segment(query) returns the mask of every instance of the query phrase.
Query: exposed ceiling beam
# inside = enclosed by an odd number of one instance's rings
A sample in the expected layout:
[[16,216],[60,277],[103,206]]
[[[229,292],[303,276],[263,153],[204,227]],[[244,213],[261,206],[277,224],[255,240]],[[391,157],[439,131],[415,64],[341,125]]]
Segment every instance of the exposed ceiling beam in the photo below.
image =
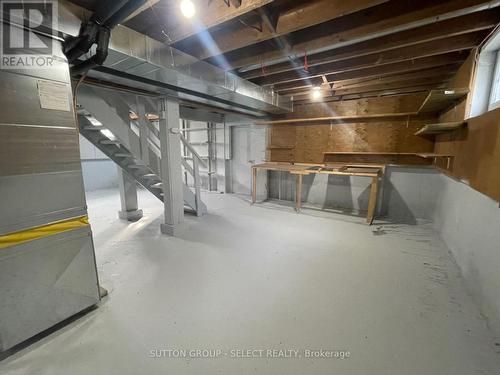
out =
[[[436,40],[448,37],[491,28],[495,26],[500,20],[500,9],[492,9],[451,19],[385,36],[356,44],[327,51],[314,55],[308,56],[308,64],[310,67],[321,64],[338,61],[413,45],[424,42]],[[296,70],[301,66],[301,62],[285,62],[265,67],[265,74],[274,74],[292,70]],[[247,79],[251,79],[259,77],[263,75],[262,68],[242,73],[241,77]]]
[[[320,25],[297,33],[293,47],[293,51],[298,57],[307,51],[310,55],[376,38],[426,25],[433,24],[440,21],[473,13],[500,5],[500,1],[470,0],[452,0],[443,2],[435,2],[430,6],[415,10],[404,12],[404,7],[411,3],[400,1],[380,5],[369,11],[356,13],[346,19],[340,19],[329,22],[327,27]],[[235,69],[245,67],[245,70],[258,69],[263,61],[269,66],[286,60],[280,51],[259,46],[265,50],[259,50],[244,49],[225,56],[227,63]],[[414,2],[414,7],[423,2]],[[210,62],[216,62],[214,57]]]
[[399,82],[399,81],[420,79],[432,77],[444,77],[455,74],[461,64],[451,64],[438,67],[411,72],[408,72],[383,76],[362,78],[344,80],[340,81],[336,81],[332,83],[332,88],[336,90],[359,87],[377,84]]
[[242,4],[242,0],[229,0],[230,2],[235,8],[239,8]]
[[[328,82],[333,83],[344,80],[377,77],[406,72],[410,72],[435,67],[453,64],[460,64],[464,62],[469,53],[452,52],[447,54],[439,55],[412,60],[377,66],[333,74],[326,75]],[[313,85],[320,85],[323,81],[320,77],[309,80],[311,81],[295,81],[277,85],[273,89],[281,94],[286,94],[292,90],[303,88],[309,88]]]
[[210,48],[204,48],[203,43],[197,43],[193,41],[191,48],[185,51],[200,59],[206,59],[218,53],[222,54],[237,49],[264,41],[324,22],[339,17],[359,11],[389,1],[387,0],[312,0],[305,2],[300,2],[295,6],[286,10],[278,16],[275,30],[267,28],[262,30],[241,26],[230,31],[226,30],[222,30],[212,33],[212,37],[215,43],[219,47],[217,51]]
[[[437,87],[442,89],[446,87],[446,83],[440,86],[432,85],[427,85],[417,86],[406,88],[399,88],[387,90],[375,91],[368,92],[356,94],[352,94],[341,96],[323,96],[323,102],[338,101],[348,101],[365,98],[370,98],[392,96],[426,92],[427,93]],[[302,98],[294,98],[294,105],[300,105],[313,103],[310,97],[306,95]],[[343,122],[350,121],[347,119],[342,119]]]
[[[444,79],[455,73],[461,65],[457,63],[425,69],[416,71],[393,74],[381,75],[370,77],[359,78],[342,80],[338,80],[333,82],[329,82],[326,76],[322,76],[323,83],[322,88],[325,84],[329,85],[330,89],[335,91],[333,94],[337,95],[338,90],[349,89],[384,84],[389,84],[402,81],[415,80],[440,77]],[[300,89],[286,91],[286,95],[292,95],[295,97],[305,94],[310,94],[310,88],[298,88]]]
[[283,50],[285,54],[287,54],[290,59],[293,58],[292,52],[292,48],[291,44],[286,36],[282,36],[278,35],[277,30],[277,16],[272,16],[266,8],[262,7],[257,10],[262,20],[266,26],[272,33],[275,40],[279,48]]
[[129,20],[135,17],[145,11],[145,10],[150,8],[157,4],[160,0],[147,0],[147,1],[132,13],[121,23],[124,23]]
[[450,79],[451,75],[447,75],[445,76],[440,76],[424,78],[406,80],[402,80],[394,82],[382,83],[364,86],[334,90],[333,91],[334,95],[343,96],[353,94],[366,93],[376,91],[392,90],[393,89],[411,88],[417,86],[432,86],[436,85],[436,87],[446,82]]
[[254,82],[260,85],[271,85],[298,80],[307,80],[313,77],[321,77],[321,75],[326,75],[373,66],[388,64],[396,62],[404,61],[456,51],[471,49],[479,45],[482,40],[486,37],[488,30],[450,37],[445,39],[422,43],[413,46],[396,49],[377,54],[373,54],[347,60],[318,65],[311,67],[307,73],[303,71],[289,71],[255,79]]
[[[424,78],[403,80],[388,82],[384,82],[368,85],[349,88],[344,88],[331,91],[322,91],[324,97],[335,96],[343,97],[348,95],[363,94],[374,92],[383,92],[395,90],[402,91],[406,89],[412,92],[423,87],[439,88],[449,80],[451,76],[450,74],[443,76],[437,76]],[[310,92],[303,92],[292,96],[294,101],[307,99],[310,98]]]
[[275,0],[240,0],[240,6],[228,7],[224,1],[212,1],[203,7],[203,11],[200,11],[200,16],[190,21],[182,19],[183,23],[170,28],[165,31],[169,38],[169,43],[173,44],[200,32],[236,18],[261,7],[271,3]]

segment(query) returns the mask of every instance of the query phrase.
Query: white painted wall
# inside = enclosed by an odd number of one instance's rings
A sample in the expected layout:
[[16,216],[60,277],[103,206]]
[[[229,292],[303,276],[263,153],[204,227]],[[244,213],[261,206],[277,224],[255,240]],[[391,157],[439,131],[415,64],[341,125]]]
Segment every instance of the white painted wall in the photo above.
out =
[[114,188],[118,188],[118,182],[117,167],[115,163],[109,159],[105,160],[90,160],[82,161],[82,171],[85,189],[87,191],[92,191],[101,189]]
[[91,191],[101,189],[118,187],[118,179],[116,166],[113,161],[112,161],[92,144],[80,135],[80,153],[82,164],[82,172],[84,181],[85,191]]
[[472,293],[479,304],[484,315],[490,320],[492,328],[500,333],[500,212],[499,203],[464,184],[448,176],[440,175],[436,198],[435,210],[433,218],[435,227],[453,254]]
[[[440,174],[437,170],[430,168],[409,168],[393,166],[387,168],[380,195],[378,210],[378,214],[400,222],[416,223],[418,219],[432,219],[434,214],[435,194]],[[327,175],[309,175],[303,177],[302,198],[303,202],[324,208],[332,208],[354,213],[366,210],[368,206],[371,178]],[[288,200],[293,200],[295,195],[295,177],[287,173],[271,172],[269,182],[269,198]]]

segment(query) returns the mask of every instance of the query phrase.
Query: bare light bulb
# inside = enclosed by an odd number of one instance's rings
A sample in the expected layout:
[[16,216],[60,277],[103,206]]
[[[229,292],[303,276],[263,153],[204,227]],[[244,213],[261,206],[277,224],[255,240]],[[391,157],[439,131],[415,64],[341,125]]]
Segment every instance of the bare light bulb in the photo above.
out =
[[196,8],[194,3],[190,0],[182,0],[180,4],[180,9],[183,16],[189,19],[193,17],[196,13]]
[[313,87],[311,95],[313,100],[319,100],[322,96],[321,92],[321,88],[317,86],[315,87]]

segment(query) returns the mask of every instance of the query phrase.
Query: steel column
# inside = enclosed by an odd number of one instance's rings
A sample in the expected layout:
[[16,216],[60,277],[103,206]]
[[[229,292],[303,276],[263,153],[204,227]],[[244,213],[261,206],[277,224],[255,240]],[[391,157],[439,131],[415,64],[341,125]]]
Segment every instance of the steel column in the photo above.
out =
[[143,210],[138,209],[137,188],[137,184],[135,180],[128,173],[124,171],[121,167],[117,166],[118,174],[118,181],[120,194],[121,206],[121,211],[119,211],[119,218],[123,220],[134,221],[140,219],[143,215]]
[[138,120],[139,131],[140,143],[140,149],[141,159],[146,165],[150,165],[149,150],[149,128],[147,123],[148,119],[146,119],[146,115],[145,104],[138,95],[136,98],[136,105]]

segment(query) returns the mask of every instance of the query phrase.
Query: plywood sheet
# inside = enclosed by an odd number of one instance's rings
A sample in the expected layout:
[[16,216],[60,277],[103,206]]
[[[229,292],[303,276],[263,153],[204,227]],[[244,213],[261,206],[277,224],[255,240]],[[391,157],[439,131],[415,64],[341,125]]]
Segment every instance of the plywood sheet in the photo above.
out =
[[[403,120],[383,121],[376,121],[353,123],[306,125],[276,125],[272,127],[272,135],[270,139],[271,161],[289,161],[313,163],[323,163],[324,153],[329,151],[344,152],[358,151],[363,152],[379,152],[416,153],[420,152],[425,153],[433,152],[434,146],[434,138],[418,137],[413,134],[426,123],[433,120],[407,118]],[[273,148],[290,144],[293,138],[294,149],[280,150]],[[284,159],[288,156],[294,159]],[[280,135],[284,139],[279,139]]]
[[498,201],[500,201],[500,108],[478,117],[472,118],[468,120],[468,127],[449,134],[439,136],[437,140],[435,149],[437,153],[446,153],[455,155],[454,161],[450,167],[446,166],[444,161],[436,163],[440,167],[452,175],[469,183],[472,187]]

